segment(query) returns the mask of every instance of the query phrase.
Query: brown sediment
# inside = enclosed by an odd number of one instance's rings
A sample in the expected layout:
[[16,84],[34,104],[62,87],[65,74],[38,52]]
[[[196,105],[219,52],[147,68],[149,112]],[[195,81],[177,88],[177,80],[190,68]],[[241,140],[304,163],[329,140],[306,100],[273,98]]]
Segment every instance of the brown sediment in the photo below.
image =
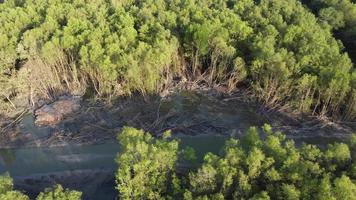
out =
[[[324,137],[328,138],[347,138],[355,129],[350,125],[335,123],[308,116],[298,118],[287,113],[274,111],[252,101],[243,91],[228,95],[219,91],[202,88],[199,92],[183,91],[175,93],[171,92],[166,97],[150,96],[145,98],[140,95],[120,98],[110,104],[102,102],[86,100],[81,102],[81,108],[70,114],[68,113],[59,121],[49,126],[39,127],[35,126],[28,128],[21,122],[7,129],[0,137],[0,148],[34,147],[46,147],[72,145],[93,144],[111,143],[116,142],[116,136],[123,126],[131,126],[145,130],[159,136],[166,130],[170,130],[174,133],[181,133],[190,135],[209,134],[220,134],[238,137],[245,132],[249,126],[260,126],[266,123],[270,123],[274,129],[287,133],[290,138]],[[35,138],[29,129],[39,129],[46,133]]]

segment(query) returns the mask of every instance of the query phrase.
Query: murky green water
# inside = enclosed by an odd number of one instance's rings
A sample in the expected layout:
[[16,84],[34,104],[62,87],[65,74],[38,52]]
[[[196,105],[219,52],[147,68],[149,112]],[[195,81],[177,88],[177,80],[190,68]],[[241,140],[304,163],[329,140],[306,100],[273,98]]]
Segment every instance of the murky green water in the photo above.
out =
[[[12,177],[25,176],[36,174],[41,174],[72,170],[103,169],[115,169],[116,165],[114,161],[116,155],[120,148],[118,144],[104,144],[100,145],[67,146],[63,147],[43,148],[30,148],[8,149],[4,149],[0,150],[0,172],[4,172],[9,171]],[[201,136],[180,136],[181,144],[181,148],[189,146],[195,148],[197,156],[200,158],[207,152],[218,153],[220,149],[223,145],[226,138],[222,136],[205,135]]]
[[[117,194],[114,188],[115,184],[113,181],[116,165],[114,160],[120,148],[118,144],[103,144],[99,145],[86,145],[80,146],[68,145],[63,147],[43,148],[23,148],[0,150],[0,173],[9,172],[14,179],[16,188],[22,190],[26,190],[35,184],[61,183],[66,187],[83,191],[86,199],[114,199]],[[174,127],[178,124],[187,127],[188,135],[191,131],[193,136],[184,135],[185,131],[175,131],[175,136],[181,139],[181,148],[189,146],[195,148],[198,159],[201,161],[203,156],[208,152],[218,153],[226,140],[229,136],[240,137],[249,126],[260,126],[269,121],[258,113],[256,108],[245,103],[236,101],[234,102],[225,102],[212,98],[189,92],[182,92],[165,101],[160,105],[159,114],[164,115],[172,111],[176,113],[176,117],[168,118],[164,125],[168,127]],[[42,137],[46,137],[53,132],[51,128],[47,127],[41,128],[34,125],[32,116],[28,115],[22,121],[21,128],[23,131],[32,135],[34,141]],[[335,137],[324,137],[316,136],[301,138],[295,137],[297,143],[306,142],[314,144],[324,145],[339,140]],[[110,180],[104,179],[100,181],[100,172],[94,180],[86,177],[80,177],[79,172],[95,172],[96,171],[105,170]],[[73,185],[67,182],[59,181],[65,176],[77,176],[84,180]],[[31,192],[36,193],[42,189],[40,187]],[[276,120],[276,124],[280,123]]]
[[[53,179],[53,182],[70,173],[74,174],[79,172],[92,170],[94,174],[96,171],[105,170],[113,178],[117,166],[114,160],[120,148],[118,144],[101,144],[103,145],[75,146],[71,146],[48,148],[25,148],[0,150],[0,172],[9,172],[14,179],[15,184],[15,188],[22,190],[27,188],[26,184],[40,183],[44,176],[46,179]],[[180,136],[181,144],[181,149],[190,146],[196,149],[196,153],[198,160],[202,160],[204,154],[208,152],[218,153],[225,141],[227,137],[208,135],[202,136]],[[97,183],[92,187],[87,187],[92,183],[88,182],[86,184],[71,186],[71,184],[61,183],[67,187],[83,191],[85,195],[86,199],[95,199],[102,200],[115,198],[116,194],[114,182],[109,181],[98,185]]]
[[9,171],[12,177],[25,176],[36,174],[42,174],[70,170],[74,170],[99,169],[103,168],[110,169],[114,169],[115,165],[114,160],[116,154],[119,148],[117,144],[107,144],[103,145],[79,146],[72,146],[49,148],[27,148],[21,149],[0,150],[0,172]]

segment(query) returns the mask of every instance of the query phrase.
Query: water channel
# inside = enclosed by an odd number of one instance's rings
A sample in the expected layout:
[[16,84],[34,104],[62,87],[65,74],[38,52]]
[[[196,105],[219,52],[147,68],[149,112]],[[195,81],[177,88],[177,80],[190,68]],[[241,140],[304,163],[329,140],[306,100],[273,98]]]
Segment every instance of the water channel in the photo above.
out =
[[[117,143],[103,143],[105,144],[85,145],[76,145],[70,144],[59,147],[38,147],[7,149],[0,149],[0,173],[9,172],[14,181],[15,189],[24,191],[32,197],[45,188],[54,184],[59,183],[68,188],[82,191],[85,199],[101,200],[114,199],[117,195],[115,188],[114,176],[116,168],[115,158],[120,147]],[[249,126],[260,126],[270,121],[258,112],[256,107],[237,101],[231,103],[227,102],[223,102],[213,98],[190,93],[181,93],[160,104],[160,112],[162,115],[173,110],[177,113],[179,117],[167,120],[165,126],[169,127],[172,124],[189,124],[192,120],[202,122],[196,129],[192,128],[195,133],[190,136],[178,130],[173,132],[174,136],[181,140],[181,148],[188,146],[193,147],[196,151],[198,160],[201,160],[204,154],[208,152],[218,153],[227,138],[232,137],[240,137]],[[32,115],[27,115],[20,124],[21,128],[24,132],[30,133],[34,139],[45,137],[49,134],[51,134],[52,128],[48,127],[38,127],[34,124]],[[336,137],[323,137],[318,134],[307,137],[297,137],[291,136],[299,143],[304,142],[316,144],[326,144],[340,140]],[[281,123],[277,118],[274,124],[276,126]]]

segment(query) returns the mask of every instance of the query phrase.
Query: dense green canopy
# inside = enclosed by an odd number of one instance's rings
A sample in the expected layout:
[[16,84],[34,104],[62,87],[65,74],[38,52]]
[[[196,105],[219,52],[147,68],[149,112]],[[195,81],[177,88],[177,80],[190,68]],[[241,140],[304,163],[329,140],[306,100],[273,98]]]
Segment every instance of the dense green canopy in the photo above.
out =
[[[120,194],[120,199],[181,199],[190,200],[194,199],[207,200],[239,199],[262,200],[276,199],[285,200],[335,200],[339,199],[348,200],[356,200],[356,161],[356,135],[352,137],[350,144],[337,143],[331,144],[323,150],[313,145],[304,144],[297,148],[292,140],[286,140],[284,135],[279,132],[274,133],[269,125],[264,125],[263,132],[264,139],[261,139],[258,129],[252,126],[241,140],[231,139],[227,141],[219,156],[211,153],[207,153],[201,166],[197,168],[191,167],[187,169],[187,165],[179,165],[180,153],[177,140],[168,138],[155,139],[148,133],[131,128],[125,128],[118,138],[123,148],[118,154],[117,162],[119,166],[116,176],[117,182],[117,188]],[[178,177],[175,172],[180,172]]]
[[[116,176],[118,186],[117,188],[120,193],[120,199],[160,199],[162,194],[167,194],[168,191],[172,189],[171,186],[177,185],[177,178],[174,170],[178,155],[178,141],[157,140],[150,135],[146,134],[142,131],[131,128],[124,128],[123,132],[118,137],[119,142],[122,149],[116,160],[119,166]],[[171,198],[175,198],[172,195]]]
[[[107,97],[139,91],[144,94],[161,91],[164,87],[169,87],[173,77],[180,77],[194,81],[202,81],[209,85],[224,84],[231,90],[242,84],[249,86],[259,100],[272,107],[285,108],[295,111],[355,119],[356,115],[356,73],[342,43],[333,37],[332,31],[345,26],[354,28],[355,4],[348,0],[336,1],[316,0],[311,3],[321,9],[317,17],[298,0],[147,0],[143,1],[125,0],[99,0],[95,1],[75,0],[8,0],[0,6],[0,70],[2,74],[0,80],[4,98],[8,101],[22,91],[22,86],[31,81],[30,90],[32,95],[36,94],[50,96],[57,91],[80,92],[94,90],[97,95]],[[30,70],[22,70],[26,65]]]

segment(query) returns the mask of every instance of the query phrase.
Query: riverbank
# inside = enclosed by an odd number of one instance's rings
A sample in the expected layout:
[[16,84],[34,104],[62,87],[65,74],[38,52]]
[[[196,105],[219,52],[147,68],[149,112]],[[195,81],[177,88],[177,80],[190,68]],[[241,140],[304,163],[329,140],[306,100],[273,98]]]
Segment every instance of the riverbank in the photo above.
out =
[[45,188],[57,184],[61,184],[65,187],[82,191],[85,199],[114,199],[117,195],[114,178],[115,171],[117,167],[114,161],[119,148],[115,137],[125,125],[140,128],[159,136],[166,130],[172,130],[173,136],[181,140],[182,148],[189,146],[195,148],[197,157],[201,162],[203,156],[208,152],[218,153],[227,137],[241,137],[250,126],[256,126],[260,127],[265,123],[271,124],[273,128],[287,133],[287,137],[294,139],[297,145],[305,142],[322,146],[339,141],[346,141],[353,128],[336,124],[321,122],[314,118],[302,119],[294,118],[283,113],[269,112],[262,106],[246,99],[243,93],[238,93],[228,96],[216,91],[206,90],[201,90],[197,92],[191,91],[175,92],[163,97],[157,96],[151,96],[147,99],[140,96],[119,99],[111,104],[85,100],[81,101],[81,108],[63,119],[59,123],[48,126],[36,126],[35,117],[30,113],[26,114],[20,121],[10,128],[0,136],[0,172],[9,172],[14,179],[15,189],[26,191],[27,196],[34,197]]
[[[51,187],[56,184],[60,184],[66,188],[74,189],[83,192],[83,199],[88,200],[92,200],[115,199],[117,192],[115,188],[116,184],[114,179],[117,166],[115,159],[120,149],[120,144],[113,144],[70,146],[59,147],[23,148],[0,150],[0,173],[9,172],[14,181],[16,190],[23,191],[30,197],[35,197],[45,188]],[[196,149],[197,162],[195,164],[202,162],[204,156],[208,151],[217,154],[223,146],[227,138],[222,136],[208,135],[193,136],[179,135],[177,137],[180,141],[180,150],[189,146]],[[183,163],[179,168],[185,169],[188,163]]]
[[23,116],[22,120],[7,129],[0,137],[0,148],[37,147],[51,147],[73,145],[116,143],[116,136],[124,125],[143,129],[160,136],[165,130],[172,130],[173,134],[197,135],[202,134],[217,134],[238,137],[250,126],[260,126],[266,123],[272,124],[273,129],[283,131],[289,138],[307,140],[325,140],[345,140],[356,128],[343,124],[322,121],[314,117],[297,117],[280,112],[272,111],[248,99],[243,91],[227,96],[223,91],[203,89],[197,91],[191,91],[171,92],[163,97],[157,96],[144,97],[140,96],[124,97],[118,99],[111,104],[96,101],[86,100],[82,101],[80,109],[63,119],[59,123],[49,126],[38,126],[34,124],[35,117],[30,113]]

